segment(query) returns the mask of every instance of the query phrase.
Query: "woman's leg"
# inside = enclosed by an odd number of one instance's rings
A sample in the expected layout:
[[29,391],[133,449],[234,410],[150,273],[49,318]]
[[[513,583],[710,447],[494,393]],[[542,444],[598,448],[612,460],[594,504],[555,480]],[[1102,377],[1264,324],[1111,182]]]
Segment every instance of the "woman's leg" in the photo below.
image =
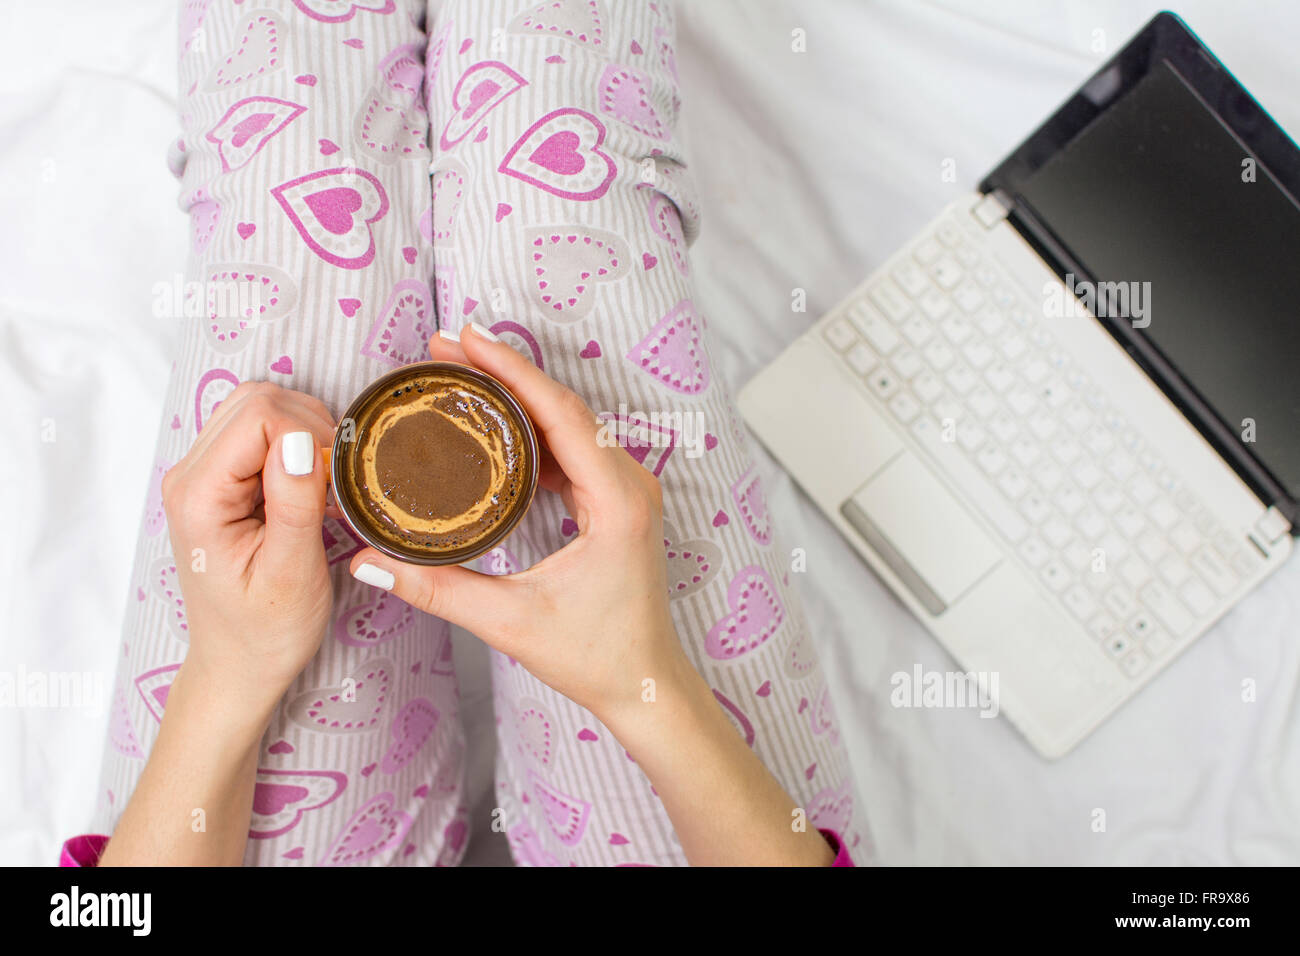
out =
[[[685,646],[738,728],[786,788],[801,801],[812,824],[837,829],[855,846],[867,832],[852,796],[848,764],[824,681],[790,580],[788,558],[773,545],[764,498],[729,394],[712,370],[701,310],[693,300],[687,246],[698,230],[698,212],[677,133],[678,96],[672,13],[668,0],[447,0],[431,29],[427,63],[432,123],[435,290],[440,324],[455,330],[471,319],[489,327],[606,415],[610,433],[663,482],[673,616]],[[501,655],[494,655],[494,690],[499,728],[498,797],[516,860],[536,864],[682,863],[684,858],[651,785],[605,728]],[[522,569],[563,545],[577,529],[549,495],[484,566],[498,572]]]
[[[160,477],[187,449],[219,401],[241,380],[266,380],[317,395],[339,415],[355,393],[389,368],[423,357],[435,316],[427,281],[433,266],[429,205],[427,118],[423,102],[424,0],[293,1],[267,11],[256,4],[186,2],[182,14],[180,67],[183,138],[171,155],[192,225],[192,254],[185,282],[160,284],[158,311],[184,319],[181,351],[172,373],[147,512],[139,540],[101,794],[100,824],[108,833],[130,796],[157,732],[169,685],[187,650],[186,622],[174,562],[202,557],[171,554],[160,500]],[[246,863],[291,865],[455,863],[461,858],[467,830],[461,796],[463,740],[447,625],[349,577],[346,559],[360,546],[341,522],[327,518],[323,535],[335,572],[335,619],[319,653],[284,700],[263,742]]]

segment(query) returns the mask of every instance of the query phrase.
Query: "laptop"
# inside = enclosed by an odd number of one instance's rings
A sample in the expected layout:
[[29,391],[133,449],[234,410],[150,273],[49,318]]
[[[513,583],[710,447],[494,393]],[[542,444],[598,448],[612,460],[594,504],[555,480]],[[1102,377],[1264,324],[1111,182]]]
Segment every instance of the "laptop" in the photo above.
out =
[[1288,558],[1293,548],[1300,481],[1300,158],[1298,148],[1177,16],[1161,12],[981,182],[978,191],[954,202],[742,389],[738,403],[746,423],[856,550],[970,676],[996,675],[997,707],[1047,759],[1067,753]]

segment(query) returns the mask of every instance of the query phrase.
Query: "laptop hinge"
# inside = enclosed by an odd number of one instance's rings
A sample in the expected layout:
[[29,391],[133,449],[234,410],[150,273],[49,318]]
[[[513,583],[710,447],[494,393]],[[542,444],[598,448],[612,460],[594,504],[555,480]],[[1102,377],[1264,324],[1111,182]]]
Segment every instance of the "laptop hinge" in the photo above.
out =
[[971,209],[971,214],[986,230],[991,229],[999,223],[1005,220],[1011,211],[1012,205],[1004,190],[997,189],[984,196],[982,200]]

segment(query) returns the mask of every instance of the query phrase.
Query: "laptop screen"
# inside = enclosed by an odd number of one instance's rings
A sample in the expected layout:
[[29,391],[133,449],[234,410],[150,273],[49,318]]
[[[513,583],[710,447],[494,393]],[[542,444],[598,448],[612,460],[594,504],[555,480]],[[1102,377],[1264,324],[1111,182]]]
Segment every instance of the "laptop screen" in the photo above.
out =
[[[1183,395],[1190,392],[1209,408],[1232,439],[1256,458],[1293,501],[1300,493],[1300,207],[1293,197],[1300,159],[1295,146],[1208,53],[1194,57],[1186,46],[1196,42],[1179,23],[1181,37],[1169,42],[1159,35],[1151,47],[1123,52],[985,182],[1011,192],[1065,253],[1057,262],[1073,263],[1082,278],[1129,293],[1103,305],[1138,358],[1149,345],[1172,367]],[[1282,180],[1277,178],[1242,137],[1263,148]]]

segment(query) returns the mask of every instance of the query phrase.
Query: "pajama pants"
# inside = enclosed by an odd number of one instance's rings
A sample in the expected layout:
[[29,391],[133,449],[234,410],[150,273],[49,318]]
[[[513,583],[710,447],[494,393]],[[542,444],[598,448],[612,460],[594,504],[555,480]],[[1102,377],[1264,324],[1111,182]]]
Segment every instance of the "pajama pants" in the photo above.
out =
[[[706,320],[692,295],[689,249],[701,218],[678,135],[679,98],[673,11],[663,0],[371,0],[186,0],[179,38],[181,137],[169,157],[193,228],[183,301],[174,305],[185,332],[172,373],[137,552],[101,787],[97,832],[111,832],[138,780],[188,644],[185,607],[166,530],[160,482],[239,381],[266,380],[321,397],[337,417],[368,381],[424,357],[429,334],[477,320],[585,398],[625,450],[662,481],[672,613],[681,641],[739,732],[805,810],[810,824],[837,829],[860,859],[869,848],[830,698],[734,407],[711,362]],[[246,865],[455,865],[464,854],[471,821],[463,799],[466,752],[448,624],[350,578],[346,564],[361,545],[342,522],[327,517],[322,531],[335,587],[334,619],[319,652],[285,697],[262,741]],[[496,651],[491,671],[498,742],[495,805],[486,809],[520,865],[674,865],[686,860],[649,780],[604,725]],[[478,565],[489,574],[522,571],[571,540],[577,529],[557,496],[542,492],[518,530]]]

